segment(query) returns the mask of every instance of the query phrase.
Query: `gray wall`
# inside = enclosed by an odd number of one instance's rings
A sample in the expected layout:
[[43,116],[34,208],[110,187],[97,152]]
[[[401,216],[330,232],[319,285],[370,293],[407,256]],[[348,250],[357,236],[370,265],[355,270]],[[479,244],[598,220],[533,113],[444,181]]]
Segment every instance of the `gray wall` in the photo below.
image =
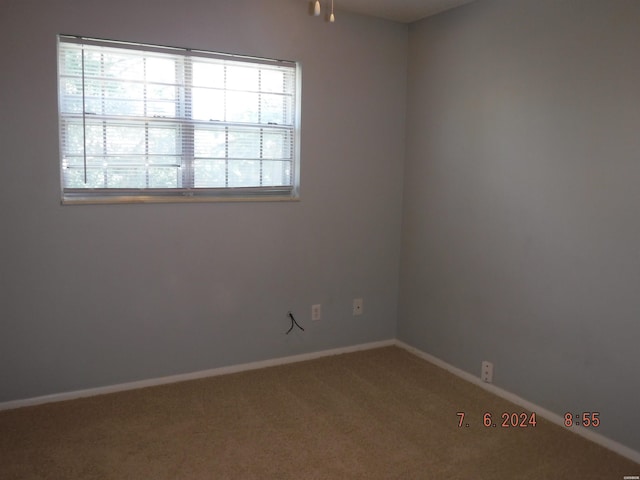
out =
[[[407,70],[407,26],[341,13],[333,26],[307,15],[306,2],[295,0],[187,0],[180,2],[144,0],[3,0],[0,6],[0,139],[3,186],[0,196],[0,402],[198,370],[391,338],[397,337],[476,375],[484,358],[496,363],[495,384],[562,415],[566,410],[602,412],[600,432],[640,451],[637,342],[640,335],[640,188],[640,127],[639,2],[632,0],[483,0],[410,26]],[[303,70],[302,200],[298,203],[78,206],[59,205],[55,35],[59,32],[301,60]],[[307,332],[285,336],[287,310],[294,310]],[[365,297],[365,316],[351,317],[351,298]],[[310,304],[323,303],[323,321],[310,323]],[[407,112],[404,211],[402,197],[406,97]]]
[[598,432],[640,451],[640,395],[638,343],[640,336],[640,147],[640,2],[633,0],[483,0],[410,26],[409,39],[407,142],[398,338],[478,376],[482,359],[495,362],[495,384],[561,415],[567,411],[599,411],[603,420]]
[[[0,137],[3,186],[0,190],[0,402],[211,368],[393,338],[396,324],[400,248],[405,99],[407,26],[343,13],[333,26],[308,15],[307,3],[297,0],[55,0],[1,0],[0,11]],[[301,202],[277,203],[60,206],[57,123],[56,36],[58,32],[298,60],[303,66]],[[293,311],[306,331],[285,336],[288,309]],[[365,315],[352,318],[351,302],[354,297],[365,298]],[[323,320],[311,324],[309,307],[317,302],[323,305]]]

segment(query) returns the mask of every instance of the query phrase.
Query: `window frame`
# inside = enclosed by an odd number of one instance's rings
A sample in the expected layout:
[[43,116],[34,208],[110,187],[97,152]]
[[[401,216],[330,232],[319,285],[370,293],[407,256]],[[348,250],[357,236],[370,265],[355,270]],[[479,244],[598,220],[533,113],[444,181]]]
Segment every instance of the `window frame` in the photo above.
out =
[[[226,202],[267,201],[298,201],[300,194],[300,145],[301,101],[301,64],[297,62],[175,47],[85,37],[60,33],[57,37],[58,79],[58,111],[60,152],[59,158],[61,197],[62,204],[143,203]],[[193,173],[184,173],[185,169],[192,172],[196,165],[195,142],[191,139],[191,150],[174,155],[180,158],[179,165],[174,166],[183,178],[189,178],[187,185],[165,188],[138,187],[134,188],[97,188],[87,187],[77,188],[65,186],[65,157],[69,152],[65,145],[66,131],[70,116],[68,111],[63,112],[64,96],[62,89],[61,45],[66,43],[131,50],[142,52],[166,53],[182,58],[182,62],[191,62],[195,58],[206,58],[240,65],[246,63],[254,68],[259,65],[285,67],[293,72],[292,89],[282,94],[290,96],[291,108],[291,122],[286,124],[227,121],[214,121],[213,130],[233,128],[259,132],[261,140],[264,130],[281,130],[290,142],[290,158],[275,159],[283,165],[289,161],[288,176],[290,183],[286,185],[232,186],[226,181],[223,187],[197,187]],[[82,120],[82,127],[85,184],[88,167],[87,163],[86,120],[92,112],[88,112],[85,106],[85,86],[87,82],[84,71],[84,46],[82,60],[82,99],[81,114],[76,113],[76,127],[78,115]],[[177,112],[173,122],[181,126],[181,132],[176,134],[184,144],[184,131],[191,127],[191,138],[197,124],[207,124],[190,115],[180,116]],[[185,85],[185,92],[179,100],[175,100],[178,109],[190,110],[195,103],[191,99],[191,91],[196,89],[193,84]],[[260,161],[260,183],[262,183],[262,165],[267,158],[262,158],[262,147],[259,158],[247,159],[251,161]],[[141,126],[146,116],[142,115],[136,117]],[[229,167],[225,166],[225,176],[229,176]],[[225,83],[224,90],[225,94],[230,91]]]

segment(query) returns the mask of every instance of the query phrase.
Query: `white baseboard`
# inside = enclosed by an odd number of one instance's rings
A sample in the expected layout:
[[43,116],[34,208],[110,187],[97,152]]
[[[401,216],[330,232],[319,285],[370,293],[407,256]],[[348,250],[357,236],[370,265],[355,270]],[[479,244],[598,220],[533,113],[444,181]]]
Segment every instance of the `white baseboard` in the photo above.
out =
[[[480,378],[451,365],[440,359],[396,339],[395,345],[437,366],[506,400],[516,404],[555,424],[564,428],[564,418],[561,416],[494,385],[483,382]],[[582,427],[571,427],[570,431],[579,435],[628,459],[640,464],[640,453],[626,446],[608,438],[592,430]]]
[[396,345],[395,339],[381,341],[296,355],[223,367],[188,373],[125,383],[76,391],[66,392],[0,403],[0,411],[36,405],[118,392],[191,380],[217,376],[298,362],[347,353]]
[[[223,367],[194,372],[125,383],[76,391],[55,394],[0,403],[0,411],[18,408],[130,390],[222,375],[311,360],[324,357],[390,346],[397,346],[441,368],[506,400],[521,406],[529,411],[535,411],[537,415],[551,422],[564,428],[564,421],[563,417],[492,384],[482,382],[480,378],[451,365],[440,359],[396,339],[381,341],[290,356]],[[572,427],[571,431],[624,457],[640,464],[640,453],[626,446],[593,431],[582,427]]]

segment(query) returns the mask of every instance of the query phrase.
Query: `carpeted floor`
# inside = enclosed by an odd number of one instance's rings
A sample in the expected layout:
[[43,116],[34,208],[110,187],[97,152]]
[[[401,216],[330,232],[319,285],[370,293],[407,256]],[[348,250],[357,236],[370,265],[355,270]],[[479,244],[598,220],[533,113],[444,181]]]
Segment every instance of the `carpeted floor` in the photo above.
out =
[[[522,409],[452,375],[394,346],[201,380],[0,412],[0,479],[119,479],[149,480],[180,479],[444,479],[485,480],[542,479],[621,480],[626,475],[640,475],[640,466],[538,417],[537,425],[524,428],[483,427],[483,414],[490,411],[500,425],[502,412],[521,413]],[[465,412],[464,426],[460,428],[457,412]]]

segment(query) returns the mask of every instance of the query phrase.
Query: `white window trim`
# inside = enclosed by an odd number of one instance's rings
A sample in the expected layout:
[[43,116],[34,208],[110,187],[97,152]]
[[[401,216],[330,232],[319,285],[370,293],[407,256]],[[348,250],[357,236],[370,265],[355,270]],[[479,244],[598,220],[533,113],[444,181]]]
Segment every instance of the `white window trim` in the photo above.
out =
[[[197,187],[193,184],[169,188],[75,188],[65,187],[63,155],[65,155],[63,133],[63,124],[67,118],[67,112],[63,112],[63,93],[59,85],[60,168],[62,204],[166,203],[214,202],[281,201],[298,201],[300,194],[300,150],[301,78],[300,63],[293,62],[179,48],[105,40],[66,35],[58,35],[58,43],[75,43],[85,45],[105,46],[156,52],[168,52],[179,55],[220,59],[236,62],[247,62],[251,64],[284,65],[295,68],[292,124],[286,128],[292,138],[292,152],[290,178],[290,185],[274,186],[257,186]],[[82,111],[79,115],[82,119],[82,129],[89,114],[84,107],[84,65],[82,79]],[[85,179],[87,170],[86,163],[86,142],[83,151],[85,158]],[[58,79],[60,83],[61,72],[59,63]],[[223,126],[234,122],[221,122]],[[253,125],[258,131],[261,127]]]

